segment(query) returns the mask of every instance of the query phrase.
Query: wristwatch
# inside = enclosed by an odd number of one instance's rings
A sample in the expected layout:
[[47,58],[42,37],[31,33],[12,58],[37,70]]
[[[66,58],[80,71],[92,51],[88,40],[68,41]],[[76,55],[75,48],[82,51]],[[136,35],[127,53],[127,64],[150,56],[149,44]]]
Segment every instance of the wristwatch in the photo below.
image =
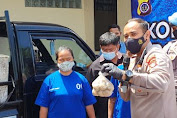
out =
[[133,76],[133,72],[130,70],[128,70],[126,71],[125,72],[126,77],[125,81],[129,81]]

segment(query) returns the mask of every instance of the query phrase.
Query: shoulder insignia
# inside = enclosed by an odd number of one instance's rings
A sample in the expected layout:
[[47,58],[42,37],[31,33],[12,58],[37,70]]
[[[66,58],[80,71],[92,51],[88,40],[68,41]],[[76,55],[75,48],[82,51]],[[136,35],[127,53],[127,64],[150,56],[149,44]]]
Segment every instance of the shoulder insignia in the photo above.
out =
[[146,61],[147,65],[152,68],[153,68],[157,65],[156,56],[154,55],[152,55],[148,57]]
[[168,57],[172,60],[174,60],[176,58],[176,54],[173,52],[168,52]]
[[176,58],[177,54],[177,41],[173,43],[172,42],[171,46],[170,46],[168,51],[167,52],[168,55],[171,60],[174,60]]
[[177,41],[173,43],[169,50],[174,52],[174,53],[177,57]]
[[138,89],[137,92],[139,92],[139,93],[143,91],[140,89]]

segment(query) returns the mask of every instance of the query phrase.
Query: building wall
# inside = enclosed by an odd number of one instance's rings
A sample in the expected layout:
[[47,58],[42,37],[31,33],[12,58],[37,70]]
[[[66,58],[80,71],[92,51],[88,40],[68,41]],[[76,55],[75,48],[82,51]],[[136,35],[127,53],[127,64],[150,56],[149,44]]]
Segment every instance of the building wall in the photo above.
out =
[[[86,38],[85,40],[88,45],[92,48],[93,51],[94,49],[94,0],[85,0],[84,3],[84,9],[85,7],[84,11],[85,11],[84,13],[85,17],[84,15],[85,21],[85,28]],[[117,0],[117,22],[120,27],[121,27],[121,31],[123,32],[123,28],[125,24],[128,20],[129,19],[131,18],[131,0]],[[122,41],[123,39],[123,34],[121,37]],[[99,51],[96,51],[94,52],[99,53]]]
[[[117,22],[121,29],[121,30],[123,34],[123,30],[124,26],[128,20],[132,17],[131,14],[131,0],[118,0],[117,5],[118,10],[117,8],[118,11],[117,12],[118,15],[117,16],[118,22]],[[123,40],[123,35],[121,35],[121,40]]]
[[27,21],[40,22],[53,23],[62,25],[66,26],[70,28],[80,35],[84,40],[85,38],[85,32],[84,9],[84,0],[82,0],[82,9],[66,8],[55,8],[37,7],[25,7],[25,0],[1,0],[0,7],[0,15],[4,14],[3,11],[5,10],[9,10],[10,17],[11,21]]
[[85,40],[86,42],[89,46],[94,52],[94,0],[85,0],[84,3],[84,9],[85,7],[84,11],[84,15],[85,27],[85,37],[86,35]]
[[[42,22],[58,24],[68,27],[75,31],[91,48],[93,51],[94,49],[94,0],[82,0],[82,9],[66,8],[52,8],[32,7],[25,7],[25,0],[1,0],[0,7],[0,16],[4,15],[3,11],[5,10],[9,10],[10,17],[11,21],[23,21]],[[131,4],[130,6],[131,1],[129,0],[117,0],[118,10],[118,23],[122,29],[124,25],[129,18],[131,18]]]

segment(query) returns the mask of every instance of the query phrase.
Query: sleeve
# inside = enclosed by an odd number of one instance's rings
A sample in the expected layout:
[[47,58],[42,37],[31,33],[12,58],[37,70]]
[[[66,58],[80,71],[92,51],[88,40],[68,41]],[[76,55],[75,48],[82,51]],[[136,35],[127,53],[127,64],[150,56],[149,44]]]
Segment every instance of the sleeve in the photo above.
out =
[[118,89],[118,80],[114,79],[112,76],[110,82],[114,85],[114,89],[112,95],[111,94],[110,98],[117,97]]
[[156,52],[149,55],[143,63],[146,67],[146,73],[134,73],[132,80],[132,84],[136,89],[136,87],[140,87],[145,90],[143,91],[150,92],[155,92],[162,93],[166,91],[170,82],[170,73],[173,73],[170,71],[173,71],[171,66],[169,58],[168,58],[162,50],[161,54],[160,52]]
[[90,66],[86,74],[86,77],[90,85],[92,84],[92,83],[95,79],[94,71],[93,71],[91,66]]
[[126,93],[121,92],[121,88],[120,90],[121,87],[119,83],[119,93],[122,99],[127,102],[128,101],[130,100],[130,87],[129,84],[126,92]]
[[45,107],[49,107],[49,99],[50,101],[49,96],[49,80],[50,79],[46,78],[43,83],[41,87],[35,102],[35,104],[41,106]]
[[86,106],[96,103],[96,100],[92,93],[92,91],[87,79],[83,76],[83,101],[85,106]]

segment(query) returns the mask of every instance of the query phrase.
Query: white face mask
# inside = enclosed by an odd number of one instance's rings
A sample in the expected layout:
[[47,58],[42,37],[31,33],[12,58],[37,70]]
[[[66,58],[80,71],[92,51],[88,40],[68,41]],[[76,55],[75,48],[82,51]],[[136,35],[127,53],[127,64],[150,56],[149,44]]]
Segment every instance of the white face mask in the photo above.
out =
[[107,60],[112,60],[116,55],[115,51],[111,52],[106,52],[102,51],[103,57]]
[[72,67],[76,64],[72,61],[66,61],[64,62],[59,64],[58,62],[57,65],[61,71],[66,72],[72,70]]

